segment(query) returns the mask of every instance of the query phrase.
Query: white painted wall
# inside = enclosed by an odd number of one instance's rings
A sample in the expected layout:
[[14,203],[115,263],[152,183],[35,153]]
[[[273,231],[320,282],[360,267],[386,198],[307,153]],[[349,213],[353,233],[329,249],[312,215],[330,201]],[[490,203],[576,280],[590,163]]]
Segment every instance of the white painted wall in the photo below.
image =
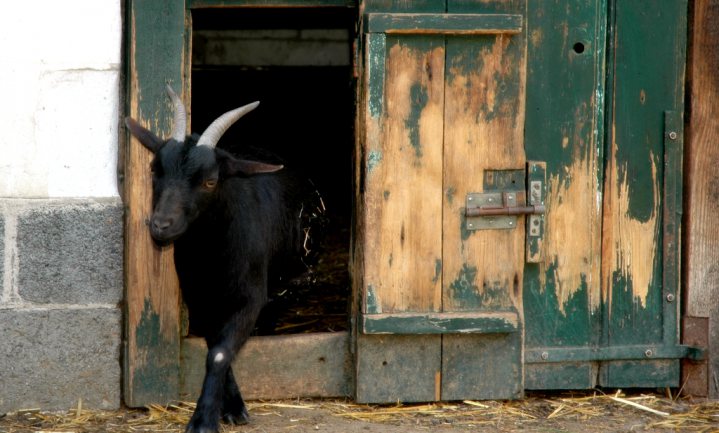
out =
[[0,197],[45,198],[78,197],[117,197],[118,193],[116,178],[118,141],[119,82],[121,55],[121,0],[25,0],[5,3],[0,18],[0,159]]

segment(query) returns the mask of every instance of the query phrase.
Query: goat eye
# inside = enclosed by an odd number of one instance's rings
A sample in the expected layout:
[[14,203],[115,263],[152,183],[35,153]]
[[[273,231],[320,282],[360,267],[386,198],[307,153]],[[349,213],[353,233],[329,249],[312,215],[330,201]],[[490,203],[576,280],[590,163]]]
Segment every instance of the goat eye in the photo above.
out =
[[211,189],[215,188],[217,184],[217,180],[215,179],[208,179],[203,182],[203,187],[207,189]]

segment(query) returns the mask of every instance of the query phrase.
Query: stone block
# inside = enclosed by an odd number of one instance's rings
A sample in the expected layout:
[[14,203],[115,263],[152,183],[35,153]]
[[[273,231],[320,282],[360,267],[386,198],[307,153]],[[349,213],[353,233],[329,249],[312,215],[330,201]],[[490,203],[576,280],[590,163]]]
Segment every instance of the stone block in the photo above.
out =
[[89,200],[81,202],[76,201],[29,209],[18,216],[17,229],[18,269],[18,284],[20,297],[25,301],[38,303],[83,304],[115,304],[122,299],[123,278],[122,205],[118,200],[99,201]]
[[98,409],[116,409],[120,406],[121,392],[120,344],[121,338],[121,311],[116,308],[82,309],[0,309],[0,405],[0,413],[26,408],[38,407],[44,410],[65,410],[76,406],[81,398],[83,407]]
[[6,290],[10,291],[10,287],[5,287],[4,281],[5,273],[5,259],[4,261],[5,253],[5,216],[0,212],[0,301],[1,303]]

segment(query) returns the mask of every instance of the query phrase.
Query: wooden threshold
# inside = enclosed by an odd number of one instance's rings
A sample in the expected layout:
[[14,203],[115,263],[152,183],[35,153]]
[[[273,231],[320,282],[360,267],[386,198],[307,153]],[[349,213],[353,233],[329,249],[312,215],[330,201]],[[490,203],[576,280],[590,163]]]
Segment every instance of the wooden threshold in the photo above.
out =
[[[272,336],[252,337],[241,351],[232,365],[244,399],[267,399],[309,397],[344,397],[353,395],[353,383],[352,364],[349,349],[349,332],[338,332],[336,333],[314,333]],[[191,337],[183,340],[182,349],[180,399],[192,401],[199,396],[205,371],[206,346],[203,339]]]

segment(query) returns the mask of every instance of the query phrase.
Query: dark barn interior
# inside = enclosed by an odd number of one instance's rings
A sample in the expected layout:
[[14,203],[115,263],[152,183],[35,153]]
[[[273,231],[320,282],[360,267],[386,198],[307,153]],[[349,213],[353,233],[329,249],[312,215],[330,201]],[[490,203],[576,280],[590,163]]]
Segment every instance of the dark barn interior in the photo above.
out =
[[248,147],[260,148],[278,155],[286,165],[301,169],[312,179],[322,197],[329,223],[323,238],[321,258],[308,274],[270,289],[270,301],[257,324],[255,335],[264,335],[342,331],[348,329],[348,311],[350,287],[348,267],[352,199],[352,152],[354,140],[354,90],[352,42],[354,38],[355,10],[348,8],[248,8],[244,9],[202,9],[193,11],[192,70],[192,130],[199,133],[215,118],[226,111],[256,100],[260,100],[260,106],[228,130],[218,145],[235,153],[245,153]]

